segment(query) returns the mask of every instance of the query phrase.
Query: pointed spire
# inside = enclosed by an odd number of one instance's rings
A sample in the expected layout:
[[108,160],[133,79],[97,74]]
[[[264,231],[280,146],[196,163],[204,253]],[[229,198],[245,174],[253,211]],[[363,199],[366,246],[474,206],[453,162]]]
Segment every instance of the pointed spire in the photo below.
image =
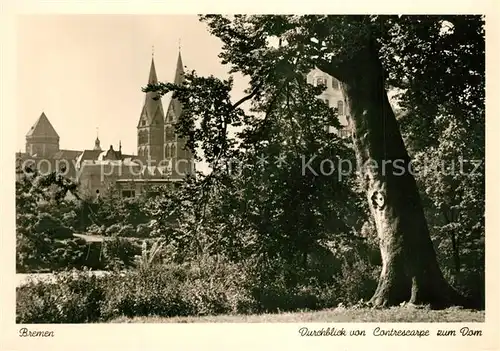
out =
[[154,60],[154,53],[151,62],[150,71],[149,75],[148,84],[157,84],[158,82],[157,77]]
[[[139,123],[140,126],[144,115],[148,125],[152,122],[158,112],[162,117],[164,113],[163,108],[161,103],[161,99],[155,99],[159,96],[157,92],[147,92],[146,95],[143,109]],[[158,82],[154,60],[154,51],[153,51],[148,81],[148,84],[154,85],[159,83]]]
[[176,68],[174,80],[174,84],[181,84],[184,80],[184,68],[181,55],[180,46],[179,49],[178,55]]
[[[180,103],[177,99],[171,99],[168,106],[167,113],[165,118],[167,122],[173,122],[177,120],[180,116],[182,112],[182,107]],[[174,84],[179,85],[184,82],[184,68],[180,48],[179,49],[177,61],[174,79]]]

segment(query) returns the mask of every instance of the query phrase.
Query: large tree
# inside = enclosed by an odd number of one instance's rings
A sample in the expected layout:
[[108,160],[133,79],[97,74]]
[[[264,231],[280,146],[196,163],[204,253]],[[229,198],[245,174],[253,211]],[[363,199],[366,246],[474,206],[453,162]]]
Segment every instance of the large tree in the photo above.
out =
[[[378,287],[370,302],[375,306],[396,305],[406,301],[416,304],[428,304],[439,307],[465,303],[464,299],[449,286],[439,268],[416,182],[411,170],[411,161],[386,92],[389,77],[394,86],[405,89],[406,102],[415,90],[415,70],[411,70],[411,62],[418,62],[420,55],[425,64],[438,63],[442,65],[436,72],[443,76],[447,71],[441,69],[447,64],[435,60],[440,56],[434,42],[442,33],[444,20],[438,17],[323,16],[209,16],[201,17],[208,25],[211,32],[222,40],[224,46],[220,55],[224,63],[231,65],[231,72],[238,72],[250,78],[249,94],[244,100],[268,101],[268,110],[273,108],[273,94],[278,94],[277,83],[316,67],[339,80],[344,96],[353,132],[352,139],[368,205],[375,223],[379,239],[383,265]],[[461,43],[454,51],[478,40],[478,35],[467,36],[483,24],[481,17],[473,17],[463,21],[459,17],[446,17],[448,24],[456,20]],[[218,119],[226,123],[240,102],[217,111]],[[217,160],[226,147],[225,136],[212,156]],[[458,97],[462,91],[443,83],[443,88],[449,88]],[[442,102],[448,96],[440,90],[437,101]],[[467,96],[474,96],[474,90],[470,89]],[[397,70],[399,61],[403,70]],[[429,50],[434,56],[421,51]]]

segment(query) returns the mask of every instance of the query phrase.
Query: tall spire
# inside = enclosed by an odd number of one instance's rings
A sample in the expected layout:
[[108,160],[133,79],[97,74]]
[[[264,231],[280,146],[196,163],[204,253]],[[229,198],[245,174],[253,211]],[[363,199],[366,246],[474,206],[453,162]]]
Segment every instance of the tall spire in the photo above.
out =
[[157,77],[154,60],[154,53],[153,53],[151,61],[150,71],[149,75],[148,84],[157,84],[158,82]]
[[[168,106],[167,113],[165,118],[167,122],[172,122],[178,120],[182,112],[182,105],[178,99],[171,99]],[[185,78],[184,77],[184,66],[182,60],[181,52],[179,48],[174,78],[174,84],[179,85],[183,83]]]
[[[161,103],[161,99],[159,99],[159,94],[156,92],[147,92],[145,98],[144,106],[142,111],[140,120],[144,119],[147,123],[149,125],[153,120],[158,113],[163,116],[163,108]],[[158,84],[157,74],[156,71],[154,59],[154,48],[153,51],[151,61],[150,71],[149,73],[148,84],[154,85]]]
[[176,68],[174,80],[174,84],[181,84],[184,80],[184,68],[181,55],[180,46],[179,49],[178,55]]

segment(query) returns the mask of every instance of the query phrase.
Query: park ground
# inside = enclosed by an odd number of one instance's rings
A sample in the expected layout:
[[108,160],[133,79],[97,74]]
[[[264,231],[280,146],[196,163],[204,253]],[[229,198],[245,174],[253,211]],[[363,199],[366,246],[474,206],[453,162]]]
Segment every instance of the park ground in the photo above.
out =
[[423,308],[422,309],[410,307],[396,307],[388,309],[369,309],[365,308],[359,309],[341,308],[327,309],[319,311],[269,314],[251,315],[228,315],[193,317],[177,317],[167,318],[151,316],[152,317],[133,317],[135,318],[122,317],[112,320],[111,323],[287,323],[322,322],[335,323],[392,322],[427,322],[446,323],[453,322],[457,323],[462,322],[484,322],[485,318],[485,312],[481,311],[469,310],[457,308],[451,308],[443,310],[431,310]]

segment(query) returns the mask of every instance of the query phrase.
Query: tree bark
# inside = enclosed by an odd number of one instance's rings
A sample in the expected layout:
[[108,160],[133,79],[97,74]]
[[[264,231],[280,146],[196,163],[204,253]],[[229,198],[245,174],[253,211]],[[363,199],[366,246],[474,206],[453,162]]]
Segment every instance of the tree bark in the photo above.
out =
[[404,302],[415,304],[429,304],[434,308],[442,308],[453,305],[464,305],[464,300],[445,280],[438,265],[435,251],[432,243],[415,179],[412,173],[410,158],[405,146],[384,86],[384,71],[374,44],[370,43],[339,66],[330,72],[341,72],[341,74],[330,73],[340,80],[353,129],[353,141],[359,169],[363,178],[367,200],[376,225],[382,259],[382,270],[377,288],[369,303],[374,306],[383,307],[398,305]]

